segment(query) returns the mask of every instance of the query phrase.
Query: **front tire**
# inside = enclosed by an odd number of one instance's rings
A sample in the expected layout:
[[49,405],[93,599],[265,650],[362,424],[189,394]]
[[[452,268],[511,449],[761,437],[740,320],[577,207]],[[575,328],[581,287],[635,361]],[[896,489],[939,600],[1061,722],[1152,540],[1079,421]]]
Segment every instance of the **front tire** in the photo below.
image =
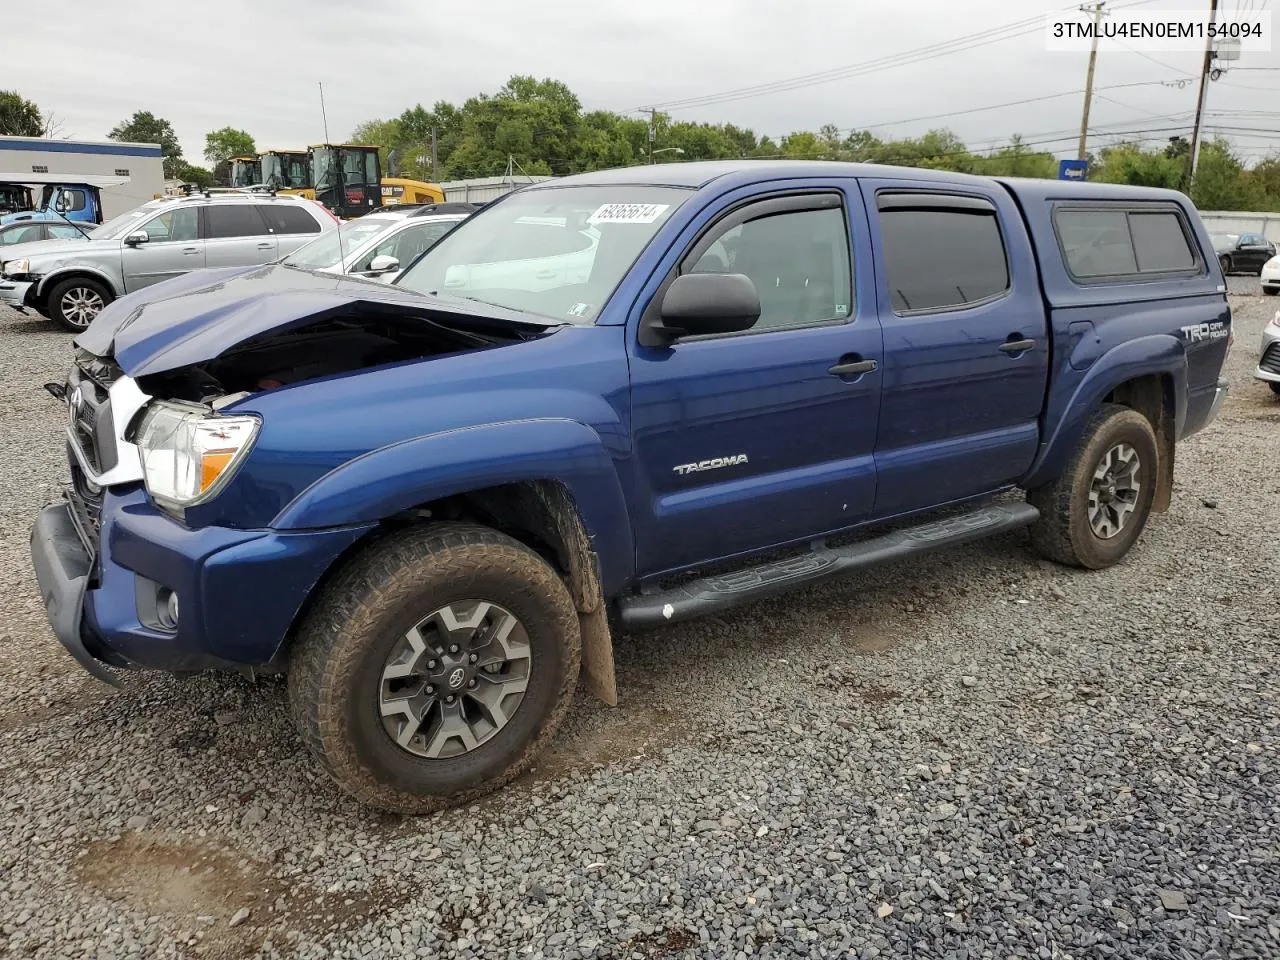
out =
[[48,316],[61,327],[73,333],[83,332],[103,308],[115,298],[101,282],[85,278],[70,278],[55,285],[48,296]]
[[1274,296],[1280,293],[1280,288],[1272,287],[1267,287],[1263,286],[1262,289],[1263,294],[1269,296]]
[[1280,396],[1280,382],[1268,382],[1268,385],[1273,393]]
[[1140,412],[1117,404],[1104,404],[1091,420],[1061,475],[1048,485],[1028,492],[1028,501],[1040,510],[1040,518],[1031,528],[1032,544],[1043,556],[1064,564],[1098,570],[1115,564],[1126,555],[1141,534],[1150,515],[1158,474],[1158,450],[1152,425]]
[[342,789],[364,803],[398,813],[421,814],[468,801],[496,789],[526,770],[555,734],[569,708],[580,668],[581,644],[577,614],[563,581],[540,556],[504,534],[476,525],[443,524],[396,533],[357,556],[330,582],[301,626],[291,657],[289,692],[291,709],[304,741]]

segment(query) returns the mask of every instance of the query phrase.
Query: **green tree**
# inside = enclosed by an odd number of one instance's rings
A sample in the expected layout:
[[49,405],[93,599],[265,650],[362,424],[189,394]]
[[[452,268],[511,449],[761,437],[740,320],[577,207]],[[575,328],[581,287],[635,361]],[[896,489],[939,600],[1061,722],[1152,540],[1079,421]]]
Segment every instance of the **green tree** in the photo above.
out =
[[24,98],[17,91],[0,91],[0,135],[31,137],[39,137],[45,134],[45,124],[41,112],[35,103]]
[[171,123],[167,120],[155,116],[149,111],[136,111],[130,119],[119,124],[107,134],[110,139],[125,142],[160,144],[165,176],[169,178],[177,177],[180,166],[183,162],[181,148]]
[[1051,179],[1056,177],[1058,163],[1057,159],[1052,153],[1032,150],[1025,145],[1020,136],[1015,135],[1008,145],[980,160],[975,165],[976,171],[989,176],[1005,176],[1046,178]]
[[177,164],[174,178],[187,183],[192,183],[202,188],[214,187],[215,182],[213,173],[208,169],[188,163],[183,159]]
[[[399,121],[375,119],[361,123],[354,128],[351,135],[351,143],[378,146],[379,156],[384,176],[402,176],[404,169],[404,159],[401,149],[401,134]],[[391,171],[392,152],[395,152],[396,170]]]
[[221,162],[237,156],[256,156],[258,152],[253,136],[244,131],[229,126],[207,133],[205,138],[204,159],[213,166]]

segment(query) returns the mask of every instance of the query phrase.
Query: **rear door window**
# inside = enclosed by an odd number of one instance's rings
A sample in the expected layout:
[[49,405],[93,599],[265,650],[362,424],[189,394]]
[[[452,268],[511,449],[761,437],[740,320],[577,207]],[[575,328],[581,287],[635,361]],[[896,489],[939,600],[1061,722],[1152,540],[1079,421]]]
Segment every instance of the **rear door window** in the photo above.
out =
[[305,210],[295,205],[269,204],[259,208],[262,215],[266,220],[271,232],[278,235],[291,235],[315,233],[321,232],[321,224]]
[[207,239],[217,239],[264,235],[268,234],[268,229],[257,205],[245,204],[224,204],[214,203],[204,208],[205,222],[205,234]]
[[1007,255],[994,206],[985,200],[911,193],[889,194],[879,195],[878,204],[886,274],[893,310],[898,313],[955,309],[995,298],[1010,290],[1010,278]]
[[1176,214],[1169,212],[1155,213],[1133,213],[1129,215],[1129,224],[1133,240],[1138,270],[1144,273],[1189,270],[1196,266],[1195,259]]

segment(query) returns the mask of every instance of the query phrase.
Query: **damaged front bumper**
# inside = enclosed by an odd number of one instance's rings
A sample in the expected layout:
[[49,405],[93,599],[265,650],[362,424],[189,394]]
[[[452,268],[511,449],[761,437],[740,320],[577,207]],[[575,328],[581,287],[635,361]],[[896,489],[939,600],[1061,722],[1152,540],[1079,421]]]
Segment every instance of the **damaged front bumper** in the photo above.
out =
[[[295,619],[311,591],[332,563],[368,529],[369,525],[289,533],[209,527],[191,530],[151,505],[137,486],[121,492],[104,491],[97,544],[87,543],[83,524],[77,525],[74,501],[46,506],[37,517],[31,536],[32,560],[49,621],[58,641],[93,675],[111,684],[116,681],[111,668],[148,668],[175,671],[270,666],[276,661]],[[166,591],[178,595],[177,623],[165,624],[156,617],[157,597]]]
[[27,303],[27,296],[36,284],[32,282],[20,281],[7,278],[0,278],[0,304],[19,311],[25,310]]

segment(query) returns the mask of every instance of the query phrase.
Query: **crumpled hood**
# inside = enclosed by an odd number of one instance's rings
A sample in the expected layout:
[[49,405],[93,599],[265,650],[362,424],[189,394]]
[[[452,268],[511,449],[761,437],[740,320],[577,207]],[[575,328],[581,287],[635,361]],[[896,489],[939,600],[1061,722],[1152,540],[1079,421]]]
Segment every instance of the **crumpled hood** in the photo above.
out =
[[[374,302],[409,311],[476,316],[477,304],[464,301],[447,301],[372,281],[299,270],[278,264],[264,266],[199,270],[137,291],[110,303],[74,342],[97,356],[113,356],[125,373],[135,377],[176,369],[212,359],[236,345],[259,335],[300,325],[358,302]],[[483,316],[505,322],[530,322],[530,316],[483,305],[478,309]]]

